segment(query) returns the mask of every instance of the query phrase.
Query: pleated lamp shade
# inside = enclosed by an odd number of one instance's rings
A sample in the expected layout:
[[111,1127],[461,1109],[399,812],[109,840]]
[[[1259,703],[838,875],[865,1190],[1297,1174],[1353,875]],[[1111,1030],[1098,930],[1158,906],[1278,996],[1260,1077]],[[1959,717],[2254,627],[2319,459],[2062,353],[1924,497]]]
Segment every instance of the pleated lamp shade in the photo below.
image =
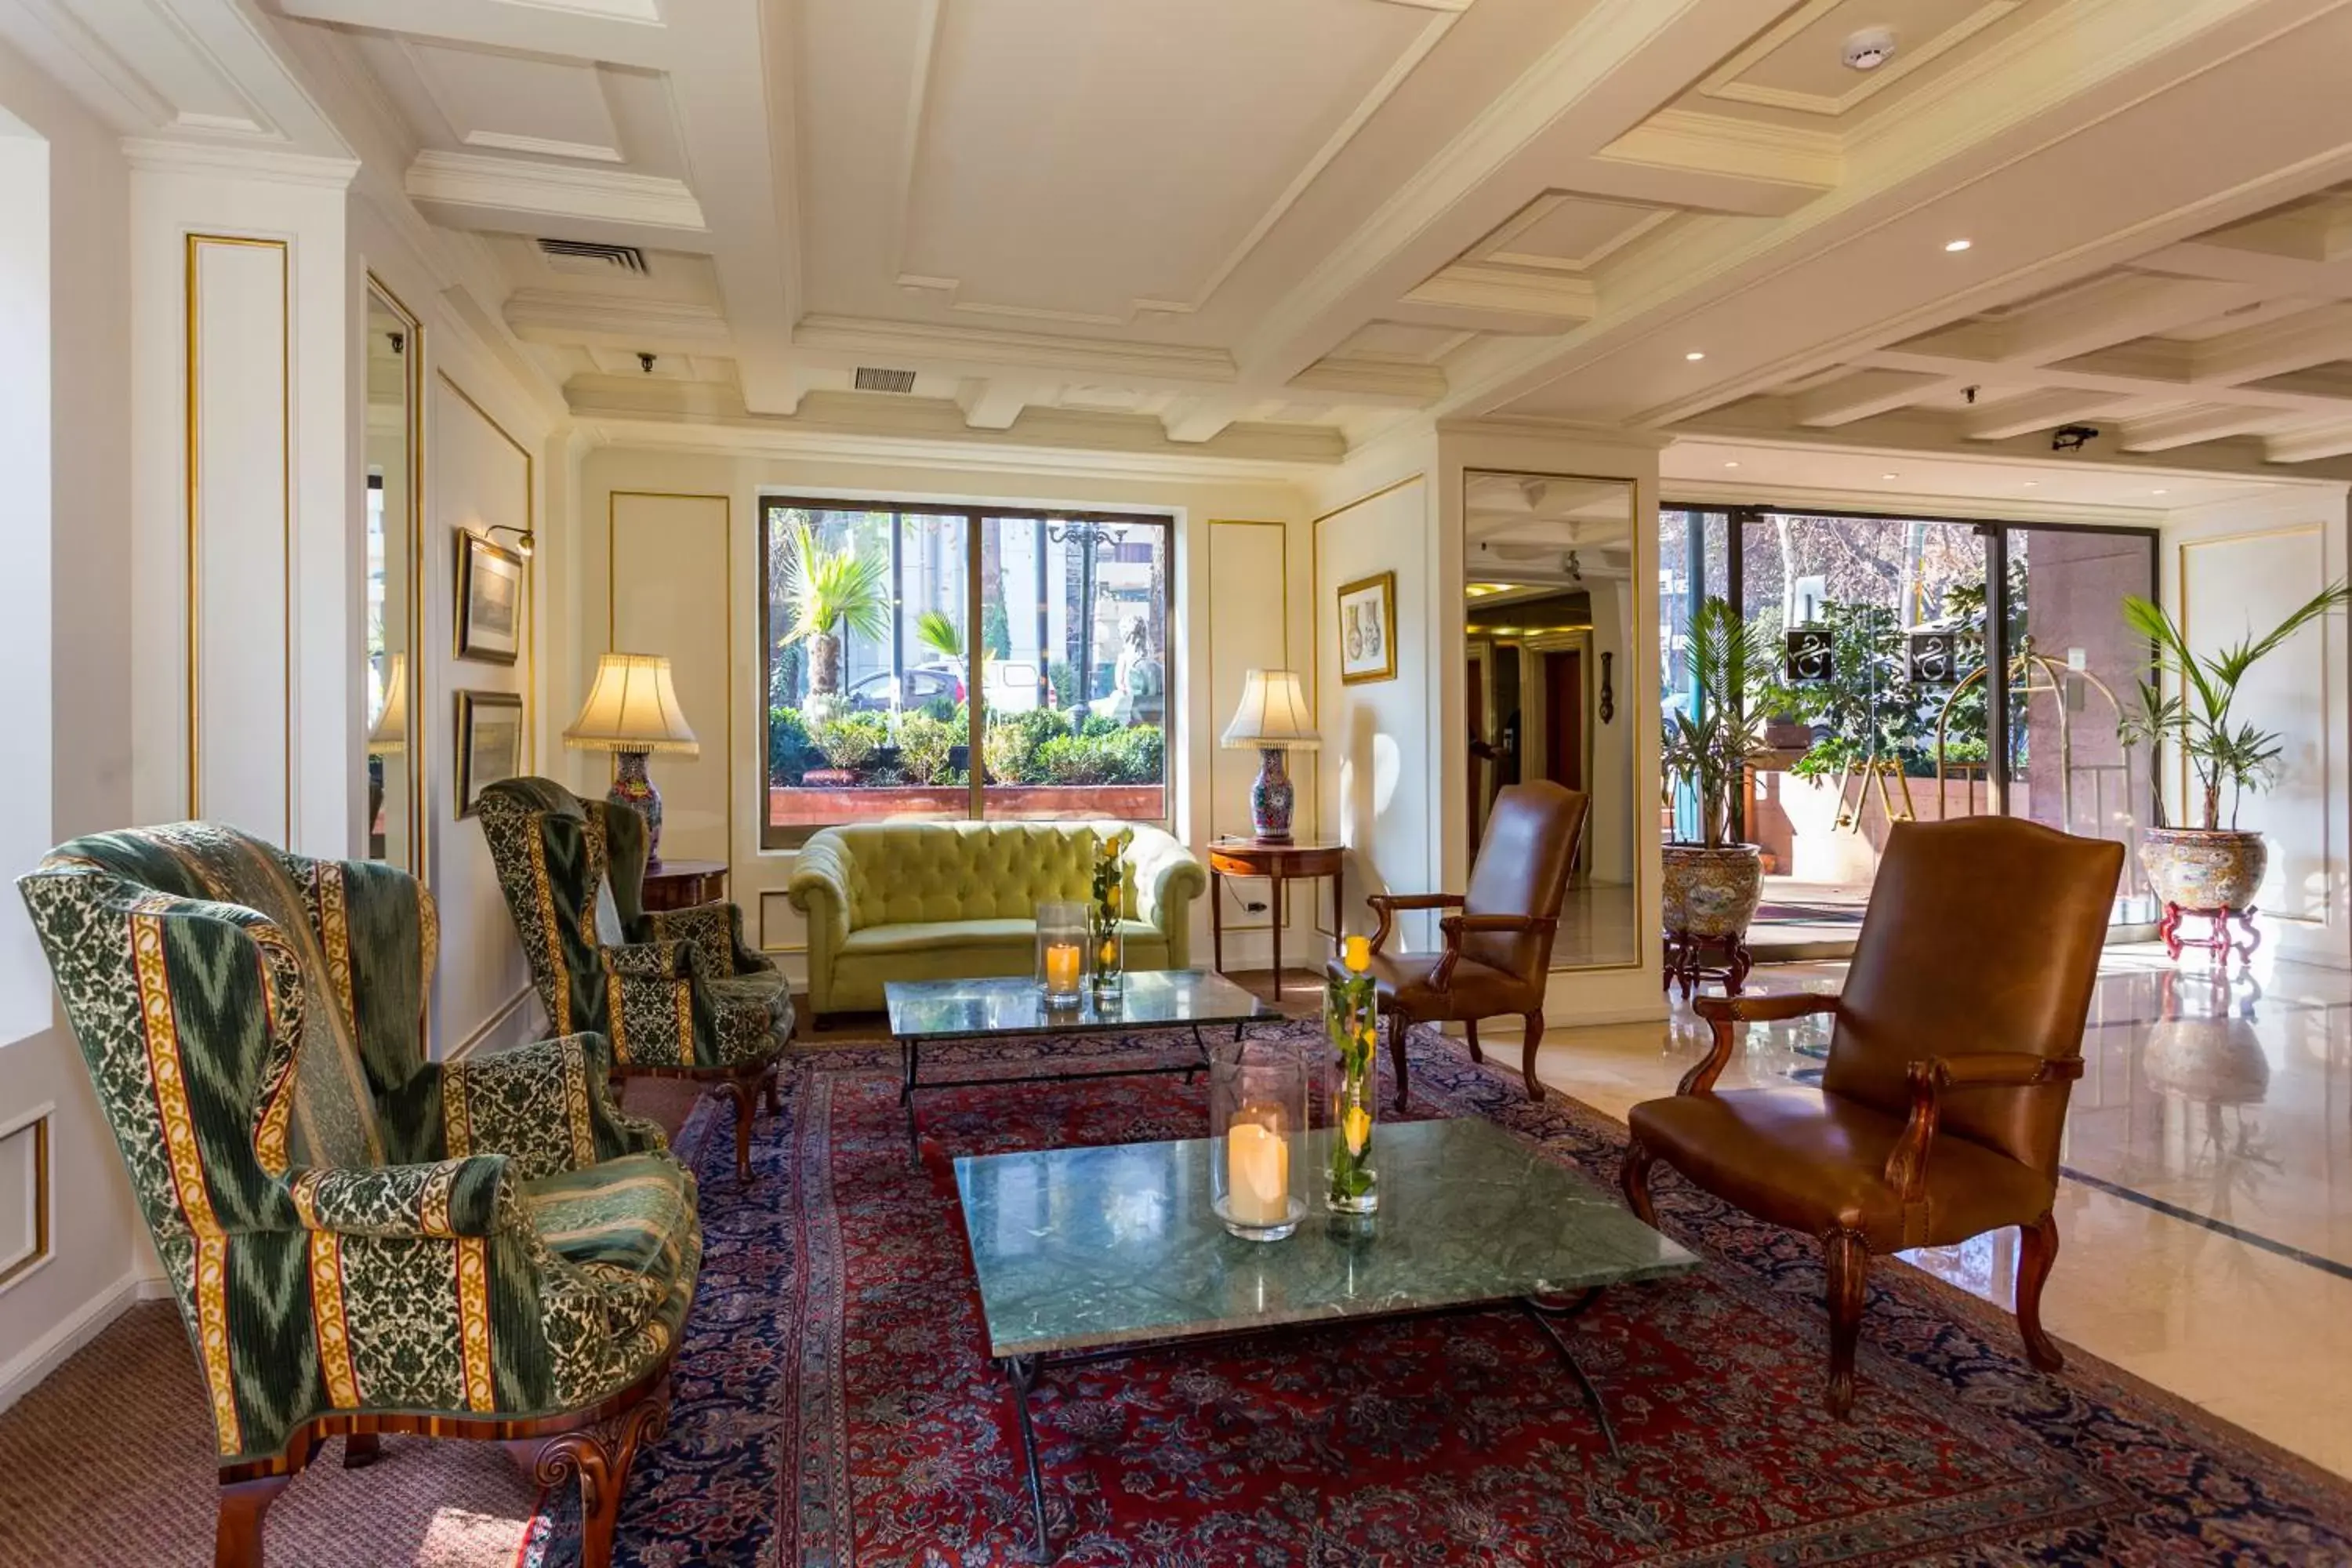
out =
[[601,657],[595,680],[578,717],[564,732],[565,742],[577,748],[627,752],[663,752],[697,756],[700,747],[679,706],[667,657],[608,652]]
[[1253,669],[1246,672],[1244,695],[1234,715],[1222,736],[1222,746],[1231,749],[1276,748],[1293,750],[1317,750],[1320,743],[1297,672],[1285,669]]
[[386,658],[383,704],[366,739],[366,752],[375,755],[395,753],[404,751],[407,738],[406,702],[407,690],[404,654],[394,652]]

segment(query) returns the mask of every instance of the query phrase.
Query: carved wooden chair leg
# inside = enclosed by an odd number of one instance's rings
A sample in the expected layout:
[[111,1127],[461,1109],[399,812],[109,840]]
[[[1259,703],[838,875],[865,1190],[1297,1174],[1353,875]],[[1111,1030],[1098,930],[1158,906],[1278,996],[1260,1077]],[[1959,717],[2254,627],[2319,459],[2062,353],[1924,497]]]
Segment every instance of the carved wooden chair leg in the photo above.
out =
[[376,1433],[350,1434],[344,1437],[341,1464],[345,1469],[360,1468],[374,1463],[381,1456],[381,1437]]
[[1412,1021],[1409,1016],[1400,1013],[1382,1013],[1378,1021],[1388,1027],[1391,1058],[1396,1079],[1398,1110],[1402,1112],[1408,1108],[1409,1084],[1409,1070],[1406,1038]]
[[658,1438],[667,1426],[670,1393],[667,1382],[644,1400],[601,1422],[536,1442],[526,1440],[508,1445],[529,1465],[534,1480],[543,1488],[554,1488],[576,1478],[583,1501],[583,1568],[611,1568],[618,1511],[636,1454],[643,1443]]
[[751,1178],[751,1148],[759,1087],[757,1077],[734,1074],[725,1079],[725,1089],[734,1102],[735,1122],[736,1165],[739,1180],[748,1184]]
[[1860,1326],[1866,1300],[1869,1251],[1864,1236],[1858,1232],[1835,1228],[1823,1235],[1830,1331],[1830,1368],[1825,1404],[1831,1414],[1842,1420],[1849,1418],[1853,1396],[1853,1363]]
[[219,1490],[215,1568],[262,1568],[263,1518],[269,1506],[291,1481],[291,1474],[280,1474],[236,1482],[222,1482]]
[[1545,1090],[1537,1075],[1536,1065],[1545,1026],[1544,1016],[1539,1009],[1526,1014],[1523,1049],[1523,1077],[1528,1100],[1539,1102],[1544,1097]]
[[1656,1229],[1657,1222],[1648,1182],[1653,1155],[1642,1140],[1635,1138],[1630,1140],[1621,1163],[1620,1184],[1630,1208],[1643,1223]]
[[770,1114],[781,1113],[781,1099],[779,1084],[780,1070],[772,1067],[762,1080],[766,1108]]
[[1484,1058],[1478,1037],[1478,1020],[1474,1018],[1464,1021],[1465,1041],[1469,1054],[1474,1063],[1484,1063]]
[[2020,1227],[2021,1247],[2016,1280],[2016,1318],[2032,1365],[2047,1373],[2063,1369],[2063,1354],[2042,1329],[2040,1313],[2042,1292],[2059,1251],[2059,1235],[2053,1214],[2045,1211],[2034,1223]]

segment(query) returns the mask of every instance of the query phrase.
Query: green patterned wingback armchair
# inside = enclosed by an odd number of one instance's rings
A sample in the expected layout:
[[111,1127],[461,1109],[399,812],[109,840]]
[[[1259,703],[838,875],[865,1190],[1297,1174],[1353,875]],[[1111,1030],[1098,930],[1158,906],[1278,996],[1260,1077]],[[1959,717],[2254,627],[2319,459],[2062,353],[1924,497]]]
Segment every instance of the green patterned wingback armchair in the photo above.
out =
[[575,1034],[447,1065],[423,1059],[424,1006],[438,940],[432,900],[413,878],[383,865],[304,859],[222,826],[192,823],[81,837],[58,847],[19,883],[195,1350],[213,1419],[221,1483],[217,1564],[258,1568],[261,1513],[328,1436],[345,1435],[345,1464],[364,1463],[385,1431],[530,1442],[542,1482],[579,1477],[592,1568],[609,1562],[614,1515],[635,1449],[666,1420],[668,1372],[694,1293],[701,1247],[694,1184],[652,1125],[618,1114],[605,1093],[608,1047],[597,1035]]
[[617,1073],[710,1079],[735,1100],[738,1175],[748,1182],[754,1099],[761,1087],[775,1110],[778,1064],[794,1028],[788,983],[772,963],[743,943],[740,910],[727,901],[648,913],[639,904],[647,854],[644,820],[635,811],[582,797],[550,778],[524,777],[499,782],[482,790],[476,808],[538,990],[556,1030],[593,1029],[611,1040]]

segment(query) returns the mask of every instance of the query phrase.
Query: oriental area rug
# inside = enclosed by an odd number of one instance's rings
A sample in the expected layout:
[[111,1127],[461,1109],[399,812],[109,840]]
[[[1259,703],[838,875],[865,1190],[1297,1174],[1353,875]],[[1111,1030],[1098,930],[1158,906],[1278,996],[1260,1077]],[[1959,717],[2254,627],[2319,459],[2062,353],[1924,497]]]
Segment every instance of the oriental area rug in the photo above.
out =
[[[1663,1224],[1706,1259],[1691,1276],[1609,1291],[1572,1331],[1579,1353],[1616,1417],[1624,1456],[1616,1461],[1549,1347],[1516,1311],[1293,1330],[1049,1371],[1034,1400],[1053,1539],[1065,1564],[1093,1565],[1599,1564],[2352,1563],[2352,1488],[2077,1354],[2054,1378],[2030,1370],[2007,1317],[1900,1265],[1875,1268],[1851,1424],[1821,1409],[1826,1327],[1815,1244],[1747,1219],[1662,1172],[1655,1186]],[[991,1365],[948,1162],[961,1154],[1202,1135],[1206,1086],[1171,1077],[981,1086],[921,1096],[922,1155],[910,1158],[898,1099],[898,1057],[887,1047],[850,1047],[803,1058],[782,1117],[761,1119],[755,1184],[736,1184],[727,1109],[699,1106],[680,1138],[702,1181],[705,1275],[677,1371],[670,1431],[642,1455],[623,1510],[618,1561],[634,1568],[950,1568],[1028,1563],[1031,1539],[1017,1429],[1003,1377]],[[1412,1037],[1417,1113],[1488,1118],[1613,1190],[1622,1127],[1557,1094],[1530,1105],[1517,1082],[1425,1030]],[[1165,1036],[925,1048],[926,1073],[961,1077],[1166,1059],[1190,1038]],[[543,1497],[513,1562],[525,1568],[576,1562],[577,1508],[568,1489]]]

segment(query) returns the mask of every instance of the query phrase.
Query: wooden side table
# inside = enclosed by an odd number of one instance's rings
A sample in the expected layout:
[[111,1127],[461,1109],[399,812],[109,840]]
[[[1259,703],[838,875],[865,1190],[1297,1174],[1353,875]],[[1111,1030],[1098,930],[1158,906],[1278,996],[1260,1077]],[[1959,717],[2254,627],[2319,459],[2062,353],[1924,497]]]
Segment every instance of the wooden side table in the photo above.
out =
[[1213,841],[1209,847],[1213,966],[1222,973],[1223,921],[1219,882],[1225,877],[1265,878],[1271,885],[1273,960],[1276,998],[1280,999],[1283,984],[1282,942],[1286,918],[1285,886],[1287,880],[1328,878],[1333,881],[1335,914],[1343,908],[1342,846],[1338,843],[1276,843],[1244,837]]
[[647,912],[673,910],[727,898],[728,865],[724,862],[671,858],[663,860],[658,867],[646,870],[642,889],[642,906]]

